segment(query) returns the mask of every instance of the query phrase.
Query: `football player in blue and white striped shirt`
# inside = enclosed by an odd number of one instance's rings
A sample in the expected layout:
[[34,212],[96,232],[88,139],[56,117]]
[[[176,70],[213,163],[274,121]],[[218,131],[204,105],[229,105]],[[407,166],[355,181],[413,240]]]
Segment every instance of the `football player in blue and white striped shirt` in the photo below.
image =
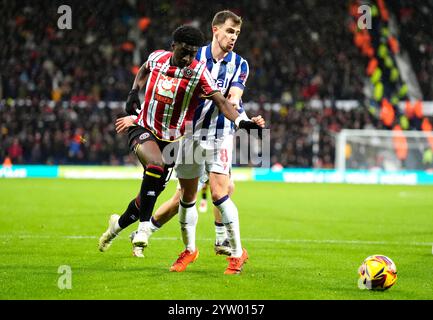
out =
[[[227,234],[231,249],[228,266],[225,272],[227,274],[239,273],[248,257],[246,250],[242,248],[239,227],[238,210],[229,195],[231,162],[232,164],[233,136],[235,124],[225,118],[211,100],[203,100],[196,111],[193,120],[193,136],[186,136],[180,143],[180,148],[175,168],[181,187],[181,193],[179,205],[179,218],[185,249],[169,270],[179,272],[184,271],[188,264],[196,259],[199,253],[195,245],[195,232],[198,214],[195,205],[198,179],[206,173],[208,174],[212,200],[221,213],[222,225],[216,221],[217,236],[223,234],[223,228],[227,228]],[[248,62],[233,51],[235,44],[240,32],[242,22],[241,18],[232,12],[225,10],[217,13],[212,22],[213,39],[211,44],[200,49],[195,58],[205,64],[222,92],[239,112],[243,111],[240,103],[249,71]],[[199,154],[206,151],[206,156],[198,163],[196,158],[193,164],[185,163],[184,155]],[[260,116],[250,119],[260,125],[264,127],[264,120]]]

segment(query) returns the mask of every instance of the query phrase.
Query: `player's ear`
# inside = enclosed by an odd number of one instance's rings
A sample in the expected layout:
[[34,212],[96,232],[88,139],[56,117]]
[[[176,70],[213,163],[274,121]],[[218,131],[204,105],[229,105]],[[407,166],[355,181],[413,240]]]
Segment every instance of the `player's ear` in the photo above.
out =
[[176,46],[176,43],[174,42],[172,42],[171,45],[172,50],[174,51]]
[[218,29],[218,26],[212,26],[212,31],[213,35]]

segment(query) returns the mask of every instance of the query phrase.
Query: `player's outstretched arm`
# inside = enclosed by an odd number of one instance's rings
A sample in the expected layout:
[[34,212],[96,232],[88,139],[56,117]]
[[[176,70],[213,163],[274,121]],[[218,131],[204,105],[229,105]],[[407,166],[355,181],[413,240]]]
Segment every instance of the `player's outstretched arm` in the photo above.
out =
[[264,126],[264,122],[260,121],[261,117],[256,121],[246,120],[242,117],[240,115],[237,110],[233,109],[233,104],[226,99],[224,97],[220,92],[216,92],[211,96],[207,98],[213,100],[218,107],[223,113],[225,117],[234,122],[239,129],[245,129],[248,131],[254,129],[261,130]]
[[250,118],[249,118],[245,112],[240,106],[240,101],[243,94],[243,90],[241,88],[237,87],[231,87],[227,98],[229,101],[235,108],[239,113],[240,111],[240,116],[245,120],[250,120],[258,125],[263,128],[265,127],[265,122],[264,118],[260,115]]
[[136,75],[132,88],[134,91],[134,89],[141,90],[145,85],[147,81],[148,76],[150,72],[148,68],[147,70],[146,64],[143,64],[140,68]]

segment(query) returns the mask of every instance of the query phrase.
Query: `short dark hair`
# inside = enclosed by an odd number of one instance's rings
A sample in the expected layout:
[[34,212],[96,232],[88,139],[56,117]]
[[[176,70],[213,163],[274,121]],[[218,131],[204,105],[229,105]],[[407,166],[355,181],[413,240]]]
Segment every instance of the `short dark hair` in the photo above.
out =
[[204,42],[204,36],[202,32],[197,28],[190,26],[186,25],[182,25],[175,30],[172,35],[173,41],[179,43],[183,42],[184,43],[188,45],[195,46],[199,46],[197,47],[203,46]]
[[225,23],[226,20],[230,19],[232,20],[237,24],[241,25],[242,23],[242,18],[231,11],[229,10],[224,10],[216,13],[212,21],[212,26],[220,25]]

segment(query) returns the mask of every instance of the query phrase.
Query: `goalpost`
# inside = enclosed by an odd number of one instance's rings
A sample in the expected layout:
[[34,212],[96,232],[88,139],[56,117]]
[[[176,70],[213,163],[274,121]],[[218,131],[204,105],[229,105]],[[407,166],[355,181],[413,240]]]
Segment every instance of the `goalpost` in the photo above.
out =
[[417,131],[370,130],[372,129],[360,130],[343,129],[336,137],[335,169],[342,171],[349,170],[382,170],[387,171],[410,170],[429,170],[433,169],[433,132]]

